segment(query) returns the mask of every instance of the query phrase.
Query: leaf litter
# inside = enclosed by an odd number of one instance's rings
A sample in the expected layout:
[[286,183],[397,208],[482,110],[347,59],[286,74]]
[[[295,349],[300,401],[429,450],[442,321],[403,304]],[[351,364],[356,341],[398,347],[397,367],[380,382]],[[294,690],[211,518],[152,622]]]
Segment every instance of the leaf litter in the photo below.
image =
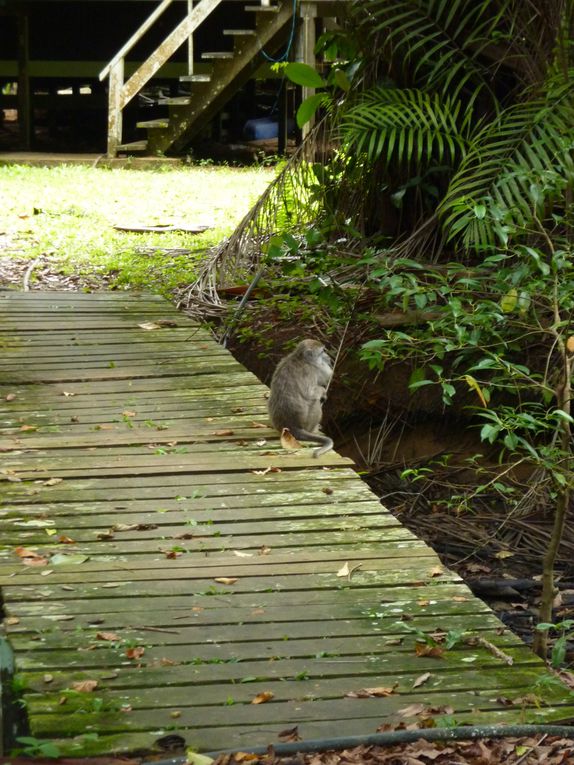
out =
[[[574,761],[574,740],[555,736],[540,735],[520,738],[513,737],[498,739],[481,739],[470,741],[429,742],[422,739],[410,744],[400,744],[389,746],[378,746],[362,745],[340,751],[330,750],[283,756],[277,755],[271,745],[265,754],[249,760],[250,765],[499,765],[503,763],[526,765],[568,765]],[[238,765],[245,762],[246,751],[235,754],[222,754],[214,761],[214,765]],[[286,740],[278,736],[280,741]]]

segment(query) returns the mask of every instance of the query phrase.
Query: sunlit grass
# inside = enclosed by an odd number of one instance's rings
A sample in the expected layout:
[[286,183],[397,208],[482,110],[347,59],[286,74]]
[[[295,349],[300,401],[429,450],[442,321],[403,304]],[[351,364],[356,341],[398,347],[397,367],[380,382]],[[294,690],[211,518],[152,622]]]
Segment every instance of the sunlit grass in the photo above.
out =
[[[43,168],[12,165],[0,167],[0,255],[31,259],[49,253],[54,267],[65,273],[101,273],[110,276],[118,287],[143,287],[167,294],[176,287],[190,284],[205,249],[214,245],[230,234],[274,176],[274,170],[269,168],[188,167],[179,169],[137,170],[63,166]],[[211,228],[200,235],[178,232],[152,233],[119,232],[113,225],[135,226],[160,224],[207,225]],[[188,255],[170,251],[179,249],[193,250]]]

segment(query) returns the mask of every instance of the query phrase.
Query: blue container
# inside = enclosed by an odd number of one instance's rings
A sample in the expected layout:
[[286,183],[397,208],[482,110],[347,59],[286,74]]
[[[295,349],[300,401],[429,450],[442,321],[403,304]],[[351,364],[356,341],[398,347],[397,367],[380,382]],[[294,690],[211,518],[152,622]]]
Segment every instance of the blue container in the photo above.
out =
[[[279,130],[278,120],[266,116],[261,118],[251,119],[246,122],[243,129],[243,137],[247,140],[257,140],[277,138]],[[288,122],[288,132],[292,131],[294,123],[291,118]]]

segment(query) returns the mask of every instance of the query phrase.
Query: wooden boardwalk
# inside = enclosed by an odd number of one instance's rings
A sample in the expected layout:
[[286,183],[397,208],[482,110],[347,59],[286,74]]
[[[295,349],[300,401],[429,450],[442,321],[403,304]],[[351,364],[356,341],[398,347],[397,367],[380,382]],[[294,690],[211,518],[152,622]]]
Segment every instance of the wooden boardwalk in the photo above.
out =
[[[374,733],[380,725],[444,718],[448,724],[567,721],[574,715],[571,693],[551,678],[542,665],[453,574],[442,568],[435,554],[385,510],[344,459],[332,453],[317,462],[308,449],[295,453],[281,451],[277,435],[266,425],[265,388],[200,328],[151,295],[0,292],[0,507],[1,529],[0,575],[6,628],[18,668],[16,682],[25,702],[31,735],[55,741],[63,754],[80,754],[163,750],[182,742],[201,750],[264,745],[299,736],[305,739]],[[419,637],[438,631],[465,634],[453,647],[425,645]]]

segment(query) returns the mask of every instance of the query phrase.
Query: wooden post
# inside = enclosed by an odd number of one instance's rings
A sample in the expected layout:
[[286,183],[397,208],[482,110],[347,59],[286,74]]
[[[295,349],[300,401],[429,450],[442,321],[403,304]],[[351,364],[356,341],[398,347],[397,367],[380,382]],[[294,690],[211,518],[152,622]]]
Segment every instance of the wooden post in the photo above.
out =
[[278,143],[277,152],[279,156],[283,156],[286,154],[288,134],[288,87],[286,77],[282,81],[281,90],[278,97],[279,104],[278,125]]
[[[309,2],[306,0],[302,0],[300,7],[300,14],[302,21],[299,30],[296,60],[307,64],[311,66],[315,66],[315,54],[314,50],[316,41],[315,28],[315,19],[317,16],[317,6],[315,2]],[[315,88],[302,87],[302,101],[315,93]],[[302,127],[302,138],[304,139],[313,126],[314,120],[311,120]]]
[[29,60],[29,20],[26,10],[18,14],[18,118],[20,141],[21,148],[25,150],[31,150],[32,134],[32,117],[30,91]]
[[[188,38],[188,74],[191,75],[194,73],[194,48],[193,31]],[[187,0],[188,12],[187,10],[189,16],[192,13],[193,9],[193,0]]]
[[116,156],[118,147],[122,141],[122,105],[121,100],[124,81],[124,58],[114,63],[109,75],[108,116],[108,133],[107,156],[111,158]]

